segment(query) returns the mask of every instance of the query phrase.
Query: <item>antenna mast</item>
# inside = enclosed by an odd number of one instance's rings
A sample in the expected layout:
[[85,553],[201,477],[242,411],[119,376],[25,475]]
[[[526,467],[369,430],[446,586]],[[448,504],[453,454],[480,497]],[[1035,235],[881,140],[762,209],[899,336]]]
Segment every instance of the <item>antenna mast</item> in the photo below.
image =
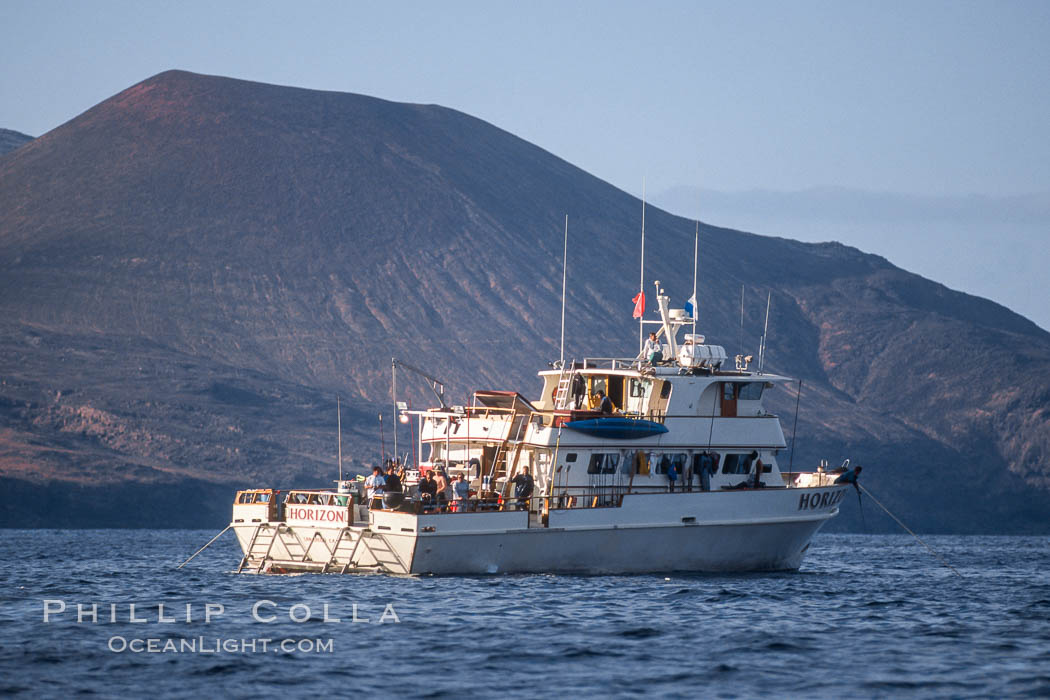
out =
[[697,287],[698,253],[698,243],[699,221],[697,220],[696,225],[696,229],[694,241],[694,272],[693,281],[692,304],[692,332],[694,336],[695,343],[696,325],[696,321],[698,314]]
[[741,285],[740,308],[740,321],[739,332],[738,347],[741,353],[744,353],[743,342],[744,312],[744,284]]
[[564,367],[564,351],[565,329],[566,288],[567,274],[567,246],[568,224],[568,216],[566,213],[565,218],[564,238],[563,259],[563,274],[562,297],[561,320],[561,330],[560,361],[561,367]]
[[342,465],[343,467],[341,444],[341,405],[340,398],[337,394],[337,427],[338,459],[338,478],[340,482],[343,480],[342,475]]
[[764,361],[766,342],[768,331],[769,312],[770,310],[771,292],[767,292],[767,305],[765,317],[764,328],[760,344],[759,353],[759,373],[762,373],[764,366]]
[[[644,298],[644,262],[645,240],[645,179],[643,176],[642,205],[641,247],[640,283],[639,292]],[[641,354],[643,345],[644,308],[643,313],[639,320],[639,355]]]
[[393,438],[393,456],[395,464],[398,456],[397,433],[398,418],[397,401],[396,397],[397,387],[396,377],[397,363],[396,359],[392,358],[391,362],[392,372],[392,393],[391,397],[393,404],[393,420],[392,424]]

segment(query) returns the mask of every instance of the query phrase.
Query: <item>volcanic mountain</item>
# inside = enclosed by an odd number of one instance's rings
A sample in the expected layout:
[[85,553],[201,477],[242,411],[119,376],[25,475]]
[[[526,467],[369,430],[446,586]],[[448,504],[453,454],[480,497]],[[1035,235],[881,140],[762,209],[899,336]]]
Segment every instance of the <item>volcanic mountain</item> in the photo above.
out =
[[12,130],[0,128],[0,156],[12,151],[33,140],[31,136]]
[[[445,380],[456,401],[474,389],[515,389],[532,396],[540,386],[533,373],[558,355],[562,236],[565,214],[569,214],[568,356],[634,355],[638,344],[630,300],[637,290],[640,201],[506,131],[454,110],[170,71],[141,82],[0,159],[0,469],[5,496],[0,525],[218,526],[227,519],[232,487],[323,485],[335,476],[335,396],[343,397],[344,452],[357,470],[380,457],[378,412],[386,410],[385,447],[390,443],[390,357],[399,357]],[[866,465],[865,480],[882,501],[916,527],[936,531],[1045,532],[1050,522],[1050,334],[995,303],[953,291],[840,243],[807,244],[700,224],[700,324],[710,340],[734,352],[756,349],[768,292],[773,301],[765,369],[803,378],[795,452],[780,455],[797,466],[850,457]],[[646,213],[646,293],[657,279],[679,306],[691,293],[694,222],[651,208]],[[795,392],[771,393],[789,435],[795,415]],[[857,507],[846,507],[835,528],[858,526]],[[424,401],[423,384],[410,381],[404,396]],[[894,526],[868,510],[869,527]],[[738,321],[743,286],[744,331]]]

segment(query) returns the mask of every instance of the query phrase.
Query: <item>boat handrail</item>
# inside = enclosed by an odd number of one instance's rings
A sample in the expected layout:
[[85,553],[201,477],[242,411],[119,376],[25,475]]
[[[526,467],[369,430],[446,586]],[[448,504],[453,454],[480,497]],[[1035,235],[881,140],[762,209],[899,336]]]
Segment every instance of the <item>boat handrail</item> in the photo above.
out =
[[608,363],[608,369],[618,370],[625,369],[639,369],[640,357],[585,357],[580,369],[600,369],[601,363]]

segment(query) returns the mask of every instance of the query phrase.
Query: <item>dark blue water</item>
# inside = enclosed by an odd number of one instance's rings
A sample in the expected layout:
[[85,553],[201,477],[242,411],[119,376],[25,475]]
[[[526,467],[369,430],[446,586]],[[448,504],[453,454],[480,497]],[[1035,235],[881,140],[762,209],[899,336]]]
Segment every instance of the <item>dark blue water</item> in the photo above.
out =
[[[215,533],[195,531],[1,531],[0,694],[50,698],[84,692],[105,697],[440,696],[475,695],[525,697],[573,695],[750,697],[769,695],[817,697],[1050,697],[1050,537],[927,537],[964,577],[957,577],[907,536],[817,536],[801,572],[766,575],[584,577],[540,575],[460,578],[311,575],[273,577],[231,574],[240,554],[230,534],[181,571],[174,568]],[[99,622],[77,621],[76,604],[98,604]],[[62,601],[67,609],[43,623],[45,600]],[[203,620],[207,604],[225,607],[209,624]],[[277,617],[270,623],[254,621],[250,608],[260,600],[259,617]],[[158,603],[176,622],[158,622]],[[129,623],[130,603],[145,623]],[[342,622],[322,621],[326,602],[329,616]],[[108,622],[114,602],[118,621]]]

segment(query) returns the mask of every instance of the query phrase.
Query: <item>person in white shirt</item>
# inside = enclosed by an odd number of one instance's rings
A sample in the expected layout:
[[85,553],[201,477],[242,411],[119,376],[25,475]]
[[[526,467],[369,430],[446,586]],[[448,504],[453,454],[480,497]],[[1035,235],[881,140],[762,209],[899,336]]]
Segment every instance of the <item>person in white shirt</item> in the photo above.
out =
[[375,496],[383,494],[385,485],[385,479],[379,466],[374,466],[372,474],[365,481],[369,506],[370,508]]
[[459,474],[457,478],[452,484],[452,502],[457,512],[461,512],[465,509],[466,501],[469,495],[469,484],[465,479],[464,474]]
[[662,346],[657,339],[657,334],[651,331],[648,338],[645,342],[643,349],[643,357],[651,364],[655,364],[663,360]]

